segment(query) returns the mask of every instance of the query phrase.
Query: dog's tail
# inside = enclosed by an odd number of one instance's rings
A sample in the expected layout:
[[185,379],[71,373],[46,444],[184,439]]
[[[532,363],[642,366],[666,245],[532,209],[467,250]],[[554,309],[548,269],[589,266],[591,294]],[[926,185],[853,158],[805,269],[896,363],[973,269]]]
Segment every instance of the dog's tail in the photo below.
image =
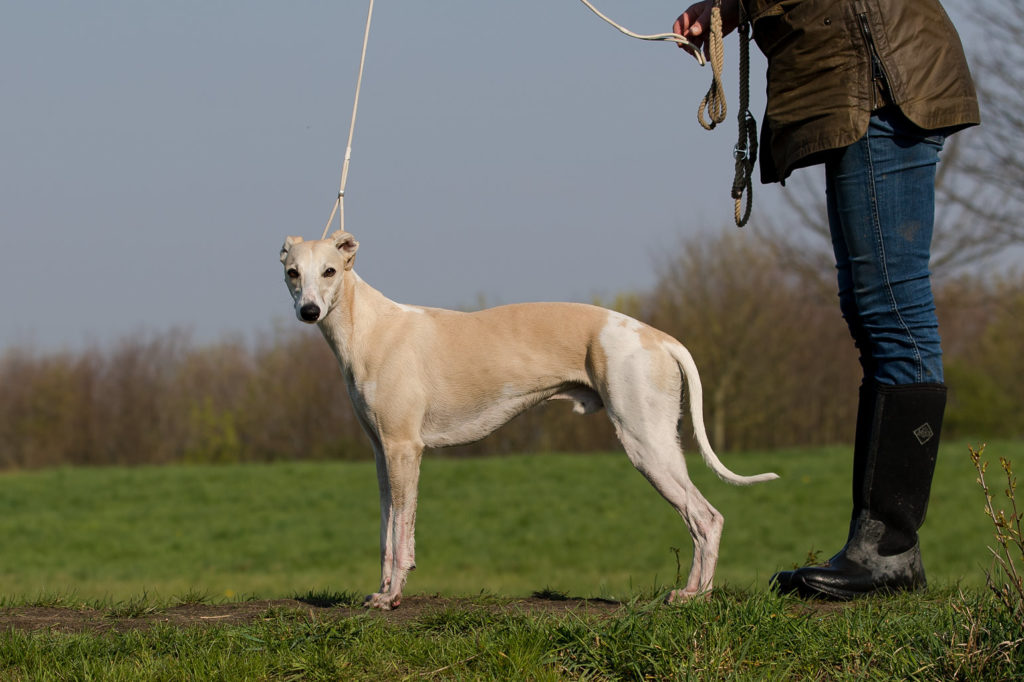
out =
[[695,434],[700,451],[705,462],[720,479],[730,484],[743,486],[755,483],[777,479],[778,475],[774,473],[766,473],[748,476],[744,476],[734,473],[721,462],[709,443],[706,432],[703,415],[702,388],[696,364],[688,350],[681,343],[665,344],[668,351],[678,363],[686,380],[691,417]]

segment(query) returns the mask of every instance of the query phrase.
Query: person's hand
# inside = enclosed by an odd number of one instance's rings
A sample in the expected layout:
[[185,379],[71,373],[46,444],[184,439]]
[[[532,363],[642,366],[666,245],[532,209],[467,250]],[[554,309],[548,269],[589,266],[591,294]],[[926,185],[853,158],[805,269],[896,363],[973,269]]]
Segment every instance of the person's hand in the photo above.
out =
[[[709,48],[709,38],[711,30],[711,12],[715,0],[703,0],[692,5],[677,18],[673,27],[673,32],[686,38],[698,49],[702,48],[706,57],[710,59]],[[738,4],[739,0],[721,0],[721,12],[723,37],[737,28],[739,13]],[[692,53],[690,46],[680,43],[680,47]]]

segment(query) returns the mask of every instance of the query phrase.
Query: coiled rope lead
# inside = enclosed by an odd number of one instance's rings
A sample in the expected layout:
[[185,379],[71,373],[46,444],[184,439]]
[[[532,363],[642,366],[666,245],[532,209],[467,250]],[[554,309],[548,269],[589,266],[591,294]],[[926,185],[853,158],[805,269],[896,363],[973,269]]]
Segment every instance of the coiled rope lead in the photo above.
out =
[[367,16],[353,107],[349,133],[343,165],[338,195],[322,235],[321,239],[325,238],[335,215],[339,216],[339,228],[344,231],[344,195],[351,157],[351,151],[362,80],[374,4],[374,0],[370,0]]
[[[724,56],[723,33],[720,3],[715,1],[711,13],[711,31],[708,37],[708,48],[712,70],[712,81],[708,91],[699,105],[697,115],[698,121],[705,130],[713,130],[720,123],[725,121],[727,114],[726,96],[721,81],[721,74],[724,64]],[[710,120],[705,119],[705,112],[710,116]]]
[[[735,161],[735,174],[731,194],[734,201],[734,216],[737,227],[743,227],[749,220],[752,207],[752,175],[757,155],[757,139],[756,122],[749,110],[749,24],[742,15],[739,22],[740,52],[740,103],[738,115],[739,135],[733,154]],[[727,117],[726,99],[721,79],[724,62],[723,32],[720,0],[715,0],[711,13],[711,30],[708,40],[708,49],[712,70],[712,81],[708,91],[698,107],[697,117],[700,125],[707,130],[712,130]],[[706,63],[701,51],[682,35],[672,33],[649,35],[637,34],[621,26],[600,12],[587,0],[581,0],[592,12],[627,36],[644,40],[671,41],[688,48],[702,66]],[[742,3],[738,3],[742,14]],[[744,211],[744,193],[746,198]]]

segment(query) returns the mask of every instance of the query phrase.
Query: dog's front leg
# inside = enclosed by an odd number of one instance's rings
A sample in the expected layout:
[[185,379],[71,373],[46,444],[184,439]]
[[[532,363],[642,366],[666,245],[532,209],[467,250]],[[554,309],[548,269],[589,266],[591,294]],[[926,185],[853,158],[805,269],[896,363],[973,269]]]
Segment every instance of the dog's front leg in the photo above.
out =
[[[379,491],[380,517],[380,534],[379,538],[381,577],[380,587],[378,593],[385,593],[389,591],[391,580],[391,575],[394,552],[391,529],[393,508],[391,498],[391,490],[388,475],[388,469],[383,449],[376,441],[374,449]],[[373,594],[367,597],[368,604]]]
[[423,445],[415,442],[402,441],[397,443],[383,443],[383,457],[378,459],[379,484],[381,489],[381,510],[382,514],[381,537],[382,578],[380,591],[367,597],[365,606],[388,610],[400,605],[402,591],[409,571],[415,568],[415,542],[414,537],[419,471]]

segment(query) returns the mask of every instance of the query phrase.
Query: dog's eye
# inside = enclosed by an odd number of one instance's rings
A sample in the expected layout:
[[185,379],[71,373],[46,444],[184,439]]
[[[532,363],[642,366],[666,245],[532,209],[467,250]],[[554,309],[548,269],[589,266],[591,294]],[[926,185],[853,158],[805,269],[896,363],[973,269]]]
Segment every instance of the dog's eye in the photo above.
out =
[[287,276],[292,279],[298,278],[299,277],[299,273],[297,269],[293,268],[289,268],[286,272]]
[[329,278],[334,276],[336,274],[336,270],[333,268],[328,268],[324,271],[323,275],[325,278]]

